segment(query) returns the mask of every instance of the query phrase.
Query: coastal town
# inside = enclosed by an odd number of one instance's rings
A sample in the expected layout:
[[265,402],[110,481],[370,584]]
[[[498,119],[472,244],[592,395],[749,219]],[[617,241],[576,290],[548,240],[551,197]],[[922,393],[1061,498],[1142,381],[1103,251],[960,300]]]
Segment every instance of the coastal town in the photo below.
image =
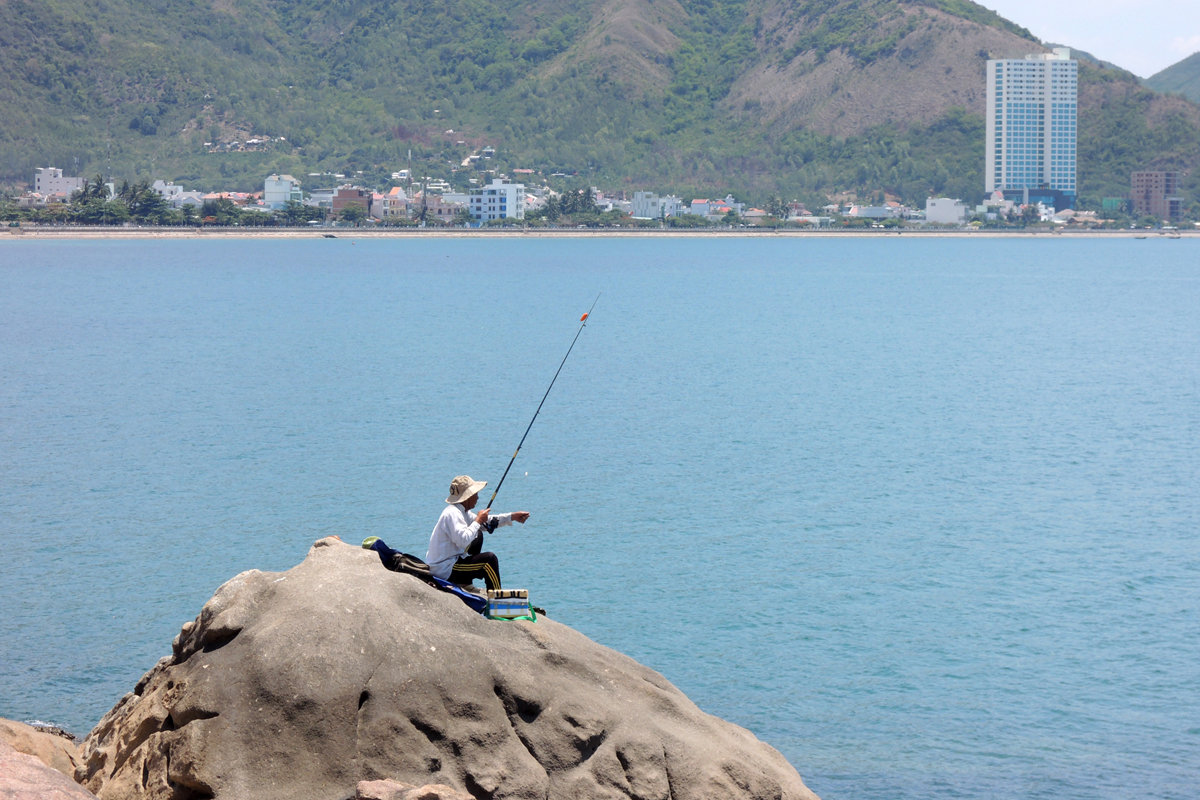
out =
[[1104,210],[1057,209],[1043,201],[1021,202],[996,189],[981,203],[970,205],[957,198],[929,197],[922,209],[889,200],[879,204],[833,203],[811,210],[802,203],[773,201],[767,209],[749,205],[729,194],[718,198],[687,198],[648,191],[610,193],[595,187],[581,192],[556,192],[543,184],[534,188],[505,174],[469,191],[459,191],[444,181],[422,178],[414,183],[405,169],[395,172],[392,185],[379,190],[357,184],[344,175],[313,175],[306,178],[317,184],[332,180],[334,185],[306,190],[304,181],[290,175],[267,175],[259,192],[201,192],[160,178],[139,188],[65,175],[58,167],[37,168],[30,190],[14,198],[7,223],[18,228],[21,220],[50,225],[139,225],[272,227],[283,226],[379,228],[457,228],[552,227],[566,223],[581,227],[700,228],[708,227],[829,229],[968,228],[1007,226],[1090,229],[1128,227],[1127,218],[1140,220],[1139,227],[1156,227],[1170,231],[1188,227],[1174,193],[1181,178],[1179,173],[1152,171],[1133,173],[1129,197],[1105,199]]
[[[648,190],[616,191],[594,186],[581,189],[552,189],[552,180],[572,177],[558,173],[547,175],[530,168],[492,169],[495,147],[481,147],[451,167],[457,185],[444,178],[415,175],[411,167],[394,171],[384,185],[372,185],[363,176],[339,173],[273,174],[264,176],[261,191],[202,191],[160,177],[132,184],[97,175],[89,180],[53,166],[36,168],[30,188],[0,209],[10,228],[23,224],[281,227],[316,226],[455,228],[539,227],[626,228],[958,228],[1043,226],[1051,229],[1150,228],[1173,231],[1200,225],[1182,190],[1184,173],[1178,170],[1144,169],[1130,172],[1128,193],[1092,201],[1090,208],[1080,208],[1077,195],[1078,66],[1067,47],[1050,52],[988,61],[983,201],[927,196],[923,207],[911,207],[881,191],[868,202],[846,193],[815,208],[774,196],[757,206],[734,196],[685,197]],[[205,145],[212,153],[256,148],[279,137],[253,136],[242,142]]]

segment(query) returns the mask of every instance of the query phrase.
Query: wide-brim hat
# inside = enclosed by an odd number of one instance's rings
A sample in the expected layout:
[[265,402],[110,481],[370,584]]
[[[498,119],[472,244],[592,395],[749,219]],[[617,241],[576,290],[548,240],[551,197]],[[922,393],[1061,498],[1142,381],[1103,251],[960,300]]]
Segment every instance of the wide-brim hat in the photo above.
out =
[[487,485],[487,481],[477,481],[466,475],[460,475],[453,479],[450,486],[450,493],[446,500],[447,503],[459,503],[463,502],[480,491]]

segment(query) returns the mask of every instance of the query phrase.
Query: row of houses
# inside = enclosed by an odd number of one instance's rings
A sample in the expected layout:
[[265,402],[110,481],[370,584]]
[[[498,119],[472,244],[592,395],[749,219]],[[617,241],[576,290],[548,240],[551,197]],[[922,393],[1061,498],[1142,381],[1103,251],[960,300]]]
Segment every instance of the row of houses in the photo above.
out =
[[[723,200],[712,200],[705,198],[696,198],[686,205],[678,196],[670,195],[661,197],[652,192],[640,191],[634,192],[629,211],[635,219],[663,219],[689,214],[716,220],[723,219],[731,213],[743,218],[748,212],[745,204],[735,201],[731,195],[727,195]],[[761,211],[752,208],[750,212]]]
[[[351,205],[360,207],[366,216],[380,220],[421,217],[428,220],[453,221],[465,212],[476,222],[505,218],[523,218],[529,204],[524,185],[499,179],[466,193],[452,193],[448,184],[431,182],[411,197],[400,187],[393,187],[385,194],[346,183],[305,193],[299,180],[290,175],[273,174],[264,179],[263,190],[255,193],[190,191],[172,181],[156,180],[150,186],[173,208],[194,207],[198,209],[207,201],[229,200],[243,207],[272,211],[281,210],[294,203],[325,209],[331,216],[340,217]],[[73,194],[84,188],[85,178],[65,176],[61,168],[36,168],[32,190],[18,198],[20,205],[30,207],[69,202]],[[111,198],[116,194],[115,185],[108,183],[108,193]],[[434,188],[445,190],[435,194]]]
[[[331,216],[340,217],[349,206],[358,205],[368,217],[383,221],[420,218],[430,222],[451,223],[466,215],[476,224],[501,219],[523,219],[526,214],[543,206],[549,197],[528,192],[525,185],[498,178],[468,192],[457,192],[444,182],[429,180],[411,196],[402,186],[394,186],[382,194],[347,183],[333,188],[313,190],[306,195],[299,180],[290,175],[272,175],[265,179],[261,195],[243,199],[227,193],[219,195],[272,210],[284,209],[290,201],[326,209]],[[660,197],[650,192],[635,192],[632,201],[608,196],[598,190],[593,190],[597,207],[603,211],[619,210],[645,220],[692,214],[717,222],[731,213],[746,219],[767,215],[762,210],[747,207],[729,195],[719,200],[695,199],[686,204],[675,196]],[[200,202],[212,196],[185,192],[173,184],[157,181],[152,186],[173,206]],[[808,213],[798,204],[794,209],[801,215]]]
[[[157,180],[150,186],[173,208],[194,207],[198,212],[206,201],[228,200],[242,207],[274,212],[295,203],[322,209],[332,218],[343,218],[351,206],[358,206],[362,217],[385,221],[420,219],[432,224],[452,224],[468,217],[477,224],[499,219],[521,219],[544,204],[548,197],[527,192],[524,185],[496,178],[491,183],[464,193],[454,191],[446,183],[426,180],[424,186],[410,196],[402,186],[393,186],[385,194],[348,183],[304,192],[301,182],[293,176],[273,174],[264,179],[263,190],[257,193],[189,191],[174,182]],[[812,215],[801,203],[789,203],[784,218],[817,226],[829,225],[834,215],[882,221],[890,219],[920,220],[940,224],[962,224],[973,212],[995,217],[1011,212],[1012,203],[997,196],[973,210],[960,201],[947,198],[929,198],[923,215],[893,201],[879,206],[831,204],[823,209],[824,215]],[[731,215],[752,226],[768,216],[763,210],[746,206],[731,195],[718,199],[696,198],[685,203],[680,197],[645,191],[634,192],[631,199],[606,196],[603,192],[593,189],[596,206],[604,211],[620,210],[636,219],[657,220],[692,215],[713,222],[727,221]],[[83,188],[83,178],[64,176],[60,168],[38,168],[27,205],[47,200],[66,202],[74,192]],[[115,193],[110,183],[110,197]]]
[[[497,178],[468,192],[457,192],[444,182],[426,179],[424,185],[411,195],[400,185],[381,193],[348,183],[304,192],[301,181],[290,175],[272,174],[265,179],[261,193],[191,191],[171,181],[155,180],[151,186],[172,208],[195,207],[198,211],[207,201],[228,200],[240,206],[269,212],[285,209],[290,202],[320,208],[333,218],[341,218],[350,206],[359,206],[364,217],[384,221],[422,219],[429,223],[449,224],[467,218],[478,224],[499,219],[521,219],[545,205],[550,192],[539,195],[528,191],[524,184]],[[732,215],[751,224],[768,215],[762,209],[750,208],[728,195],[720,199],[696,198],[686,203],[675,195],[662,196],[644,191],[634,192],[632,198],[606,196],[602,191],[593,188],[594,202],[601,211],[619,211],[644,220],[693,215],[718,223]],[[32,193],[27,193],[26,206],[69,201],[71,195],[83,187],[84,179],[63,176],[61,168],[38,168]],[[829,219],[810,216],[801,204],[793,203],[788,207],[788,219],[805,219],[818,224]],[[115,188],[109,183],[109,196],[115,195]]]
[[[625,210],[635,219],[653,220],[690,215],[702,217],[711,222],[727,221],[731,215],[749,224],[755,224],[772,215],[763,209],[752,207],[737,201],[730,194],[721,199],[696,198],[686,203],[679,197],[672,195],[660,196],[653,192],[639,191],[634,193]],[[830,218],[811,214],[801,202],[787,203],[784,219],[791,221],[804,221],[816,225],[828,224]]]
[[[419,218],[427,222],[449,224],[467,216],[477,224],[499,219],[521,219],[542,206],[549,197],[528,192],[524,184],[497,178],[468,192],[457,192],[443,182],[429,179],[412,195],[399,185],[381,193],[349,183],[304,192],[301,181],[291,175],[272,174],[265,179],[261,193],[190,191],[171,181],[155,180],[151,186],[172,208],[201,207],[207,201],[228,200],[244,207],[276,212],[293,203],[324,209],[330,217],[341,218],[352,205],[360,208],[362,216],[386,222]],[[731,215],[748,224],[755,224],[769,214],[736,200],[731,194],[719,199],[695,198],[687,202],[674,195],[661,196],[651,191],[634,191],[631,199],[612,197],[593,189],[596,206],[604,211],[620,210],[636,219],[655,220],[691,215],[713,222],[728,220]],[[811,214],[802,204],[793,202],[787,205],[785,219],[819,225],[828,224],[832,214],[875,219],[913,218],[911,210],[895,202],[876,207],[862,205],[826,206],[823,217]],[[84,178],[64,176],[61,169],[49,167],[37,169],[30,201],[33,205],[47,200],[64,202],[84,185]],[[930,221],[950,223],[964,220],[968,214],[959,202],[941,198],[926,208]],[[110,196],[115,192],[110,183]]]
[[1038,221],[1059,224],[1069,223],[1091,225],[1099,223],[1098,213],[1091,211],[1083,211],[1070,208],[1059,210],[1047,203],[1025,198],[1021,201],[1009,199],[1004,191],[996,190],[981,203],[971,207],[959,199],[943,198],[928,198],[923,220],[927,224],[962,225],[974,216],[989,221],[1003,220],[1021,214],[1026,207],[1036,212]]
[[290,201],[326,209],[333,217],[340,217],[349,206],[359,206],[368,217],[383,221],[420,218],[430,221],[453,221],[465,214],[478,223],[505,218],[523,219],[527,208],[527,197],[524,185],[497,178],[487,185],[462,193],[452,191],[448,185],[441,183],[435,188],[432,181],[411,196],[403,187],[393,186],[384,194],[347,183],[331,189],[317,189],[305,196],[300,181],[289,175],[273,175],[265,179],[261,205],[268,210],[283,209]]
[[[295,203],[322,209],[332,218],[342,218],[352,206],[360,207],[362,217],[385,221],[421,219],[429,223],[451,224],[468,218],[478,224],[500,219],[522,219],[545,204],[550,194],[529,192],[524,185],[499,178],[467,192],[456,192],[445,182],[428,179],[414,194],[397,185],[382,193],[348,183],[305,192],[295,176],[274,174],[265,178],[262,191],[254,193],[189,191],[171,181],[156,180],[151,186],[172,208],[199,207],[211,200],[228,200],[246,208],[276,211]],[[953,198],[928,198],[923,213],[892,201],[880,205],[832,204],[824,207],[820,215],[810,213],[801,203],[793,202],[774,212],[788,221],[803,222],[816,226],[829,225],[834,215],[883,222],[894,218],[932,224],[957,225],[976,215],[989,219],[1004,217],[1026,206],[1036,206],[1043,221],[1057,216],[1052,208],[1039,206],[1031,197],[1021,204],[996,191],[976,207]],[[609,197],[593,188],[596,206],[603,211],[617,210],[641,220],[661,220],[690,214],[716,223],[735,218],[752,226],[770,215],[761,209],[750,207],[728,195],[720,199],[696,198],[686,202],[677,196],[637,190],[631,197]],[[1134,173],[1133,211],[1171,219],[1180,215],[1179,173]],[[65,176],[60,168],[46,167],[35,171],[33,190],[20,198],[21,205],[34,206],[66,201],[84,186],[84,178]],[[110,197],[116,193],[109,183]]]
[[[171,181],[155,180],[151,186],[172,208],[199,207],[210,200],[229,200],[241,206],[275,212],[295,203],[325,209],[330,216],[341,217],[350,206],[359,206],[366,217],[384,221],[420,218],[430,222],[450,223],[467,215],[475,224],[501,219],[522,219],[545,204],[549,193],[538,195],[528,191],[524,184],[496,178],[486,185],[459,193],[443,182],[429,179],[412,195],[399,185],[381,193],[348,183],[304,192],[301,181],[289,174],[267,176],[260,193],[219,192],[211,193],[191,191]],[[696,198],[687,203],[672,195],[661,197],[651,192],[634,192],[632,200],[621,197],[609,197],[599,190],[593,190],[596,206],[603,211],[621,211],[639,219],[662,219],[690,214],[714,221],[726,219],[731,213],[750,222],[767,214],[760,209],[750,208],[727,194],[723,199]],[[84,179],[64,176],[61,169],[47,167],[36,170],[33,192],[27,193],[26,206],[68,201],[73,193],[83,188]],[[789,216],[799,218],[809,213],[798,204],[793,204]],[[116,192],[110,183],[110,196]]]

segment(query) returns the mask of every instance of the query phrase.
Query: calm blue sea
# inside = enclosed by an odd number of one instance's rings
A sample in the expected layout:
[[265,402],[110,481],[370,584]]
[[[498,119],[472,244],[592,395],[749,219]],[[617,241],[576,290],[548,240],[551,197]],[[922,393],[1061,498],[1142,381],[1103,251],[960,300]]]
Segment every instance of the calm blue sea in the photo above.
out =
[[532,521],[492,538],[508,585],[525,586],[550,615],[660,671],[707,711],[747,727],[784,754],[824,800],[927,800],[1010,797],[1068,800],[1191,800],[1200,770],[1200,248],[1198,240],[888,239],[353,240],[0,242],[0,717],[55,722],[83,735],[157,660],[220,584],[244,569],[284,570],[300,562],[316,538],[376,536],[420,555],[454,474],[498,479],[592,300],[601,298],[503,486],[497,510],[530,509]]

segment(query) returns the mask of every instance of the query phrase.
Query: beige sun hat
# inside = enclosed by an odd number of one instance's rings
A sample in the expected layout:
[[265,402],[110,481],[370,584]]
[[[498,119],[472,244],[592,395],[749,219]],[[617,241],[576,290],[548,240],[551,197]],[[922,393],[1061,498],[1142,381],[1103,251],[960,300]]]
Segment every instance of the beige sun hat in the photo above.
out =
[[481,490],[487,485],[487,481],[477,481],[466,475],[460,475],[453,479],[450,486],[450,493],[446,501],[448,503],[459,503],[463,502]]

